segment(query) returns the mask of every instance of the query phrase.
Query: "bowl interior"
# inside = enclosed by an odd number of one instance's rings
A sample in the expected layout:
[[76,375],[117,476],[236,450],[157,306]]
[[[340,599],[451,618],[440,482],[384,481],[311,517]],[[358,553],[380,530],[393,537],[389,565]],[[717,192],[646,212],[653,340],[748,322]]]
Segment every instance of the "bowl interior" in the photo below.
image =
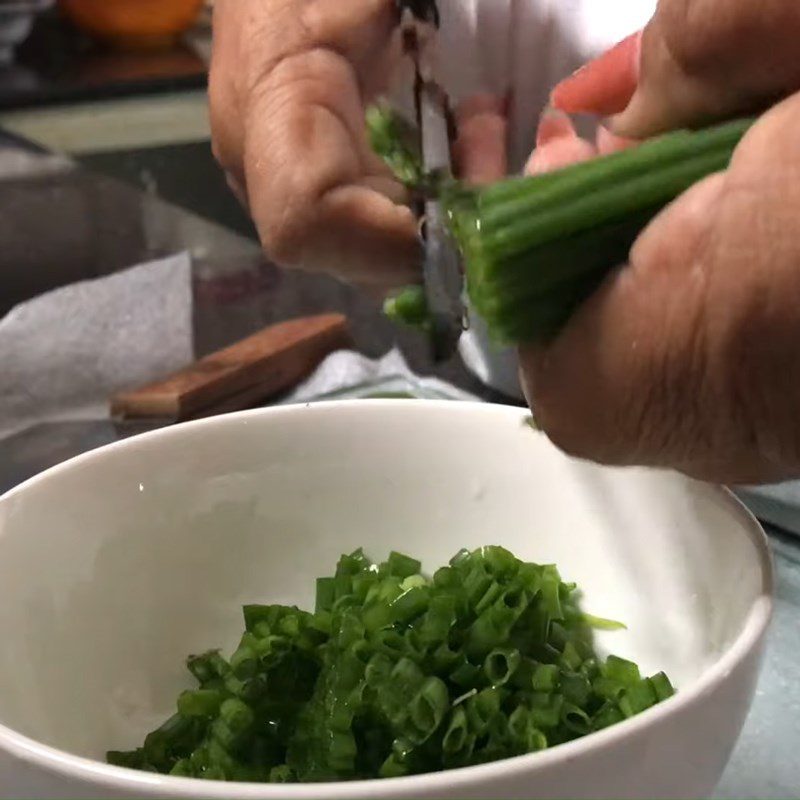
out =
[[171,712],[177,692],[192,684],[182,665],[187,654],[217,646],[233,648],[242,629],[240,606],[252,601],[312,604],[315,577],[331,573],[338,555],[362,545],[376,559],[395,549],[422,557],[428,569],[444,564],[459,548],[500,543],[526,559],[557,564],[566,580],[575,580],[584,590],[587,611],[626,622],[629,630],[598,635],[600,649],[636,659],[648,671],[664,670],[684,689],[724,652],[741,631],[765,588],[763,547],[755,524],[722,491],[657,471],[604,469],[565,458],[524,424],[519,410],[469,404],[392,401],[358,401],[252,412],[161,431],[83,457],[36,478],[0,502],[0,724],[69,752],[101,759],[105,751],[139,745],[142,735]]

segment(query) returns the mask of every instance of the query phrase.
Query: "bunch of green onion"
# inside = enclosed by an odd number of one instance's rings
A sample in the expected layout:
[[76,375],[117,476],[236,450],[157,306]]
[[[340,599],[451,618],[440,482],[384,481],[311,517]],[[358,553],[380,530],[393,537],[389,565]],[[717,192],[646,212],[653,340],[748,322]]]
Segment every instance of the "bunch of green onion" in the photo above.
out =
[[[459,183],[439,186],[441,199],[448,209],[454,241],[462,253],[470,303],[486,324],[493,339],[502,345],[544,341],[556,335],[578,306],[596,289],[610,271],[626,262],[632,244],[651,219],[677,197],[706,176],[727,168],[734,150],[754,120],[742,119],[697,131],[677,130],[623,151],[538,176],[505,179],[485,187],[470,187]],[[426,300],[420,287],[410,287],[388,301],[384,312],[395,321],[426,330]]]
[[393,552],[382,565],[372,564],[360,550],[341,558],[333,576],[318,579],[314,614],[280,605],[244,607],[245,633],[229,661],[215,651],[188,658],[188,667],[199,686],[179,695],[176,714],[145,738],[143,746],[131,752],[108,752],[112,764],[167,774],[228,781],[310,782],[401,776],[487,762],[539,750],[584,736],[633,716],[672,695],[673,689],[664,673],[644,678],[634,663],[611,656],[604,660],[593,650],[591,628],[619,626],[587,616],[578,607],[576,585],[563,582],[554,566],[524,563],[501,547],[486,547],[472,552],[462,551],[430,578],[423,576],[418,560]]

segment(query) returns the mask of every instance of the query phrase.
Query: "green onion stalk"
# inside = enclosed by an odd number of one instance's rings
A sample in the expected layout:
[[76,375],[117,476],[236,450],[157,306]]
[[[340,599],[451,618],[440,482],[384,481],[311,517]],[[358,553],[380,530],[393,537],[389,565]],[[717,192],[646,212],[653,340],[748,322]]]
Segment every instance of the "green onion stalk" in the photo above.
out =
[[[630,248],[644,227],[667,205],[700,180],[727,167],[735,149],[755,120],[746,118],[695,131],[683,130],[668,133],[633,148],[537,176],[508,178],[488,186],[472,187],[459,184],[440,187],[441,197],[448,210],[452,234],[462,254],[470,303],[486,324],[492,339],[503,345],[547,341],[556,335],[578,307],[612,271],[627,260]],[[388,301],[385,311],[392,319],[426,329],[419,287],[410,287]]]

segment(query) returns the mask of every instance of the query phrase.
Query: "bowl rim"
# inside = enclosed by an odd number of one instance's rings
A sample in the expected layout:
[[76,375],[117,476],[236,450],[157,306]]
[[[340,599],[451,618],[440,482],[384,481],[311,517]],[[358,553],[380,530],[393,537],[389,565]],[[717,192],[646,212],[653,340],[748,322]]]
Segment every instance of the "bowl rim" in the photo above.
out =
[[[740,521],[740,528],[756,549],[762,590],[749,610],[743,628],[718,659],[704,669],[691,685],[667,700],[634,717],[592,734],[549,749],[484,764],[405,777],[305,784],[233,783],[154,774],[114,766],[41,743],[0,723],[0,749],[21,762],[53,776],[59,776],[103,790],[144,791],[151,797],[204,800],[321,800],[364,800],[375,797],[378,787],[384,787],[387,795],[410,798],[445,789],[452,791],[482,783],[522,775],[534,767],[545,768],[570,761],[590,751],[606,749],[687,708],[717,688],[762,642],[774,611],[774,565],[766,532],[748,508],[726,487],[694,481],[696,486],[728,507]],[[336,413],[343,408],[399,410],[447,409],[447,413],[470,413],[527,416],[527,409],[490,403],[444,400],[355,399],[292,404],[247,410],[184,423],[147,432],[118,441],[67,460],[27,480],[0,497],[0,506],[41,482],[111,452],[137,446],[141,442],[179,436],[191,430],[313,410],[320,414]]]

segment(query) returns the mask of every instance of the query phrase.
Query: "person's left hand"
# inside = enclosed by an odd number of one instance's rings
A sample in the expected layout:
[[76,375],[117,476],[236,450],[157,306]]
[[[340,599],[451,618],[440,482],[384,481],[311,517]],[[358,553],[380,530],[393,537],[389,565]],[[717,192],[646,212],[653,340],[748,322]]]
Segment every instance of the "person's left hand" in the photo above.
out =
[[[772,482],[800,475],[800,233],[797,221],[800,209],[800,93],[770,111],[752,129],[736,151],[730,169],[702,181],[661,213],[641,235],[628,260],[576,313],[559,336],[548,345],[521,348],[521,378],[538,424],[556,445],[571,455],[613,465],[649,465],[675,468],[695,477],[722,483]],[[542,118],[537,144],[526,169],[531,173],[547,171],[633,144],[601,129],[594,144],[579,139],[567,115],[551,111]],[[474,151],[462,157],[465,178],[476,172],[484,181],[503,177],[490,166],[499,163],[496,155]]]

